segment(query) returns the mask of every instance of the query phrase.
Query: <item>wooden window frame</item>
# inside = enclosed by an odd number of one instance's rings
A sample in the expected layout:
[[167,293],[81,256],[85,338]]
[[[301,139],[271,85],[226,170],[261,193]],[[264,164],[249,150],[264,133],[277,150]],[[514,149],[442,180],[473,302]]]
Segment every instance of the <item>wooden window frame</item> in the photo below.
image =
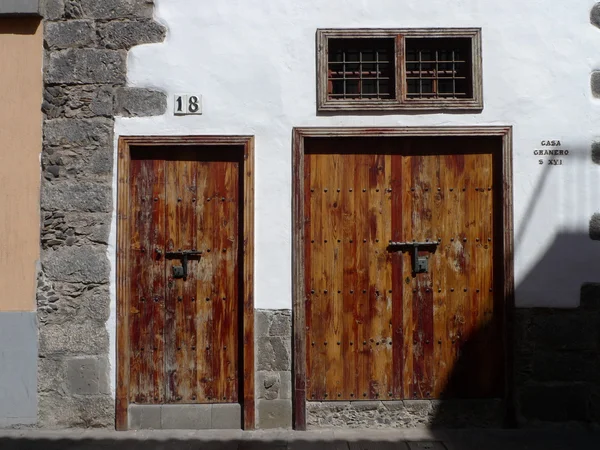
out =
[[[447,110],[456,111],[481,111],[483,107],[482,66],[482,51],[481,28],[389,28],[385,29],[317,29],[317,112],[371,111],[443,111]],[[388,100],[332,100],[328,98],[328,45],[329,39],[383,39],[381,38],[395,39],[395,98]],[[466,38],[471,39],[471,77],[473,93],[473,98],[465,99],[409,99],[406,94],[407,90],[405,55],[405,38]]]
[[514,348],[512,335],[514,307],[514,238],[513,215],[512,164],[512,126],[479,126],[477,127],[404,127],[382,128],[330,128],[322,127],[294,128],[293,137],[292,236],[292,277],[293,365],[293,427],[297,430],[306,430],[306,339],[304,251],[305,244],[304,237],[304,176],[305,139],[317,137],[323,138],[332,137],[468,137],[500,137],[502,141],[501,154],[495,155],[501,160],[502,200],[498,206],[497,214],[501,216],[503,226],[502,237],[502,247],[503,263],[502,267],[503,281],[502,289],[505,314],[503,320],[505,371],[505,388],[504,401],[506,408],[507,420],[514,419],[514,385],[513,372]]
[[129,382],[129,353],[128,308],[130,302],[129,275],[131,271],[129,254],[128,233],[130,222],[129,212],[131,147],[138,146],[149,148],[159,146],[198,146],[201,153],[203,146],[239,146],[244,149],[239,153],[244,166],[240,168],[243,184],[243,287],[242,298],[243,312],[240,339],[243,377],[241,398],[242,402],[243,426],[245,430],[255,430],[254,317],[254,191],[255,181],[254,158],[254,136],[120,136],[118,147],[117,188],[117,247],[116,251],[117,269],[117,349],[116,430],[128,430]]

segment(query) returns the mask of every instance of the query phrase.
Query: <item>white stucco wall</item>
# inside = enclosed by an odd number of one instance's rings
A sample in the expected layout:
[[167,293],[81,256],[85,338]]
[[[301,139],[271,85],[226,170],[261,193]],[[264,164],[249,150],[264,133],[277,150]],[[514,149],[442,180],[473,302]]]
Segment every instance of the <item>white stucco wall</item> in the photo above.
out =
[[[600,167],[591,163],[590,143],[600,137],[600,101],[592,98],[589,84],[591,71],[600,68],[600,30],[588,23],[593,0],[564,1],[412,0],[315,0],[267,2],[263,0],[159,0],[155,17],[169,28],[165,43],[135,47],[128,56],[130,86],[158,88],[169,93],[170,109],[164,117],[117,119],[115,140],[121,135],[213,135],[240,134],[256,136],[256,237],[255,300],[256,308],[291,308],[291,139],[294,126],[429,126],[514,125],[514,165],[515,261],[518,306],[577,307],[581,283],[600,280],[600,244],[588,238],[588,225],[591,215],[600,209]],[[479,114],[408,114],[317,116],[315,106],[315,31],[327,27],[482,27],[483,42],[483,68],[484,110]],[[540,164],[532,151],[545,139],[559,139],[570,154],[558,168]],[[203,116],[175,117],[172,105],[174,93],[203,94]],[[115,227],[113,222],[110,257],[114,264]],[[114,334],[114,307],[110,331]]]

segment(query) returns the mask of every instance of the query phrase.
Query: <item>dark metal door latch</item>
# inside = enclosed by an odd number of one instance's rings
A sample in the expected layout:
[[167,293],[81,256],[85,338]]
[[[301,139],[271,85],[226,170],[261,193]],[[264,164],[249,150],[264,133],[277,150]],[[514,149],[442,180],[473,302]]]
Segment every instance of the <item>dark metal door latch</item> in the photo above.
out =
[[419,247],[430,247],[439,245],[439,242],[435,241],[417,242],[416,241],[410,242],[396,242],[390,241],[389,247],[401,247],[400,251],[403,251],[402,248],[406,248],[408,250],[412,249],[413,255],[413,271],[415,274],[420,273],[428,273],[428,256],[419,256]]
[[182,262],[182,266],[172,266],[173,278],[181,278],[186,279],[188,274],[187,265],[189,257],[194,257],[202,255],[202,251],[194,251],[189,251],[167,252],[166,255],[167,258],[179,258]]

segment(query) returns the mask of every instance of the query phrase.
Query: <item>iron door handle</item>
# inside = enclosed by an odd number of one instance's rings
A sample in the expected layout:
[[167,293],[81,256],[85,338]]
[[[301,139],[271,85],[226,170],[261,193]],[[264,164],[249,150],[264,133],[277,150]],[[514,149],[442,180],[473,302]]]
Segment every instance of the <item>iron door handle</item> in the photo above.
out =
[[191,250],[193,251],[190,251],[167,252],[165,256],[168,258],[177,258],[181,259],[182,263],[182,267],[173,266],[173,272],[174,278],[181,278],[186,279],[188,274],[187,265],[189,256],[190,257],[198,256],[202,255],[202,251]]
[[413,256],[412,260],[413,264],[413,270],[415,274],[420,273],[424,273],[428,272],[428,257],[421,257],[418,255],[419,247],[430,247],[432,246],[436,247],[440,243],[437,241],[431,241],[419,242],[415,241],[409,242],[403,242],[389,241],[389,247],[399,247],[401,252],[403,247],[413,251]]

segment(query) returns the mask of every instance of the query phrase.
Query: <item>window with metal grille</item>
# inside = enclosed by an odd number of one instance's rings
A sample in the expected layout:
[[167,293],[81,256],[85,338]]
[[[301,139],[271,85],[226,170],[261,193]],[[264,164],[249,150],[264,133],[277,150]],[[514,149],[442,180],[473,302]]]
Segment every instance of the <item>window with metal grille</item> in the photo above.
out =
[[395,62],[394,39],[333,39],[329,42],[328,65],[328,95],[330,99],[366,99],[389,100],[395,98],[395,81],[394,70]]
[[479,110],[483,108],[481,73],[481,29],[322,29],[317,32],[318,43],[317,80],[317,109],[321,112],[384,110]]
[[418,38],[416,39],[406,39],[406,94],[408,99],[471,99],[473,95],[471,68],[471,43],[469,39],[458,38],[454,39],[442,38],[424,39]]

